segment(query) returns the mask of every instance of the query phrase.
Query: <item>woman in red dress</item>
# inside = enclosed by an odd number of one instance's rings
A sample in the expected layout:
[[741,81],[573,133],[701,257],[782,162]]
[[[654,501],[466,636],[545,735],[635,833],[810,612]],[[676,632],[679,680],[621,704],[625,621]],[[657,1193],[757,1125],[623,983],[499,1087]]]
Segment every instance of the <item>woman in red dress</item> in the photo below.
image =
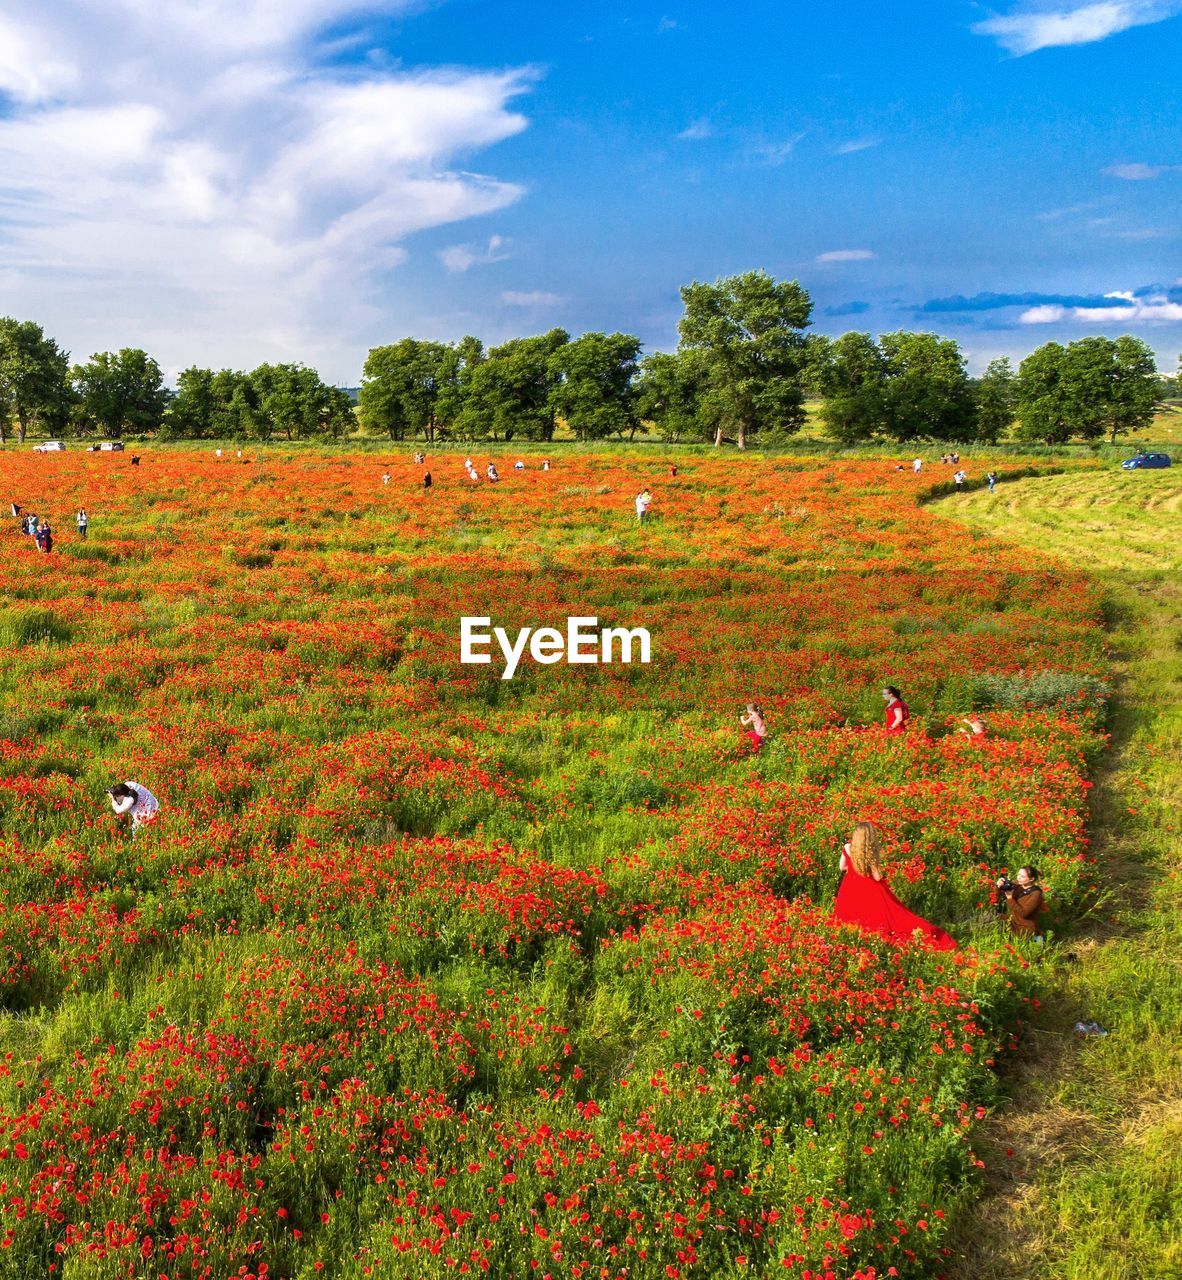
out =
[[899,734],[903,733],[910,716],[909,709],[903,700],[900,692],[895,686],[885,686],[882,691],[882,695],[886,703],[885,722],[886,733]]
[[880,841],[877,829],[871,823],[861,822],[855,828],[850,841],[844,848],[840,863],[843,874],[831,915],[836,922],[857,925],[903,945],[918,935],[928,947],[941,950],[955,949],[957,944],[950,935],[909,910],[898,900],[885,881],[880,863]]

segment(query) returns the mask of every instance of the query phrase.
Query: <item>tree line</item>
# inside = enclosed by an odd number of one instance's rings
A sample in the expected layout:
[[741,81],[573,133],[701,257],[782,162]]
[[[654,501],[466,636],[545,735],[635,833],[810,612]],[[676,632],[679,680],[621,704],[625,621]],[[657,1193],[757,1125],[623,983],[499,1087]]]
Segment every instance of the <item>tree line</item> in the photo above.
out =
[[972,378],[957,342],[928,332],[847,333],[836,339],[809,333],[813,301],[799,284],[757,271],[683,287],[677,350],[646,354],[633,334],[591,332],[574,338],[561,328],[487,347],[474,335],[450,344],[409,338],[368,351],[355,415],[350,396],[301,363],[263,364],[251,372],[187,368],[169,391],[156,362],[139,348],[97,354],[78,366],[34,322],[0,318],[0,443],[13,422],[20,441],[34,427],[49,434],[155,434],[163,438],[334,439],[361,426],[392,440],[549,441],[561,422],[578,440],[632,439],[640,432],[655,432],[664,440],[775,444],[798,433],[807,422],[806,400],[819,400],[825,431],[842,443],[993,442],[1005,436],[1047,443],[1110,438],[1148,424],[1165,392],[1149,346],[1132,336],[1044,344],[1014,367],[1005,357],[992,362],[981,377]]

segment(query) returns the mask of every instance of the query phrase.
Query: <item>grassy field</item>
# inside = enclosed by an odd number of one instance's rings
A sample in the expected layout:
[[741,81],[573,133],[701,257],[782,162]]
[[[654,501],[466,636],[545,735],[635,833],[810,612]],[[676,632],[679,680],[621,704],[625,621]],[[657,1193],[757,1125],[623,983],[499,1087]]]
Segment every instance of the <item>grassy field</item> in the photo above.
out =
[[[935,508],[973,527],[1051,553],[1092,571],[1107,593],[1115,696],[1111,710],[1112,749],[1098,777],[1092,800],[1094,850],[1104,891],[1052,951],[1051,984],[1042,1017],[1007,1076],[1013,1104],[996,1115],[983,1150],[991,1190],[963,1223],[958,1244],[957,1280],[988,1276],[1015,1280],[1135,1280],[1182,1275],[1182,821],[1182,593],[1179,520],[1182,515],[1182,472],[1106,472],[1033,479],[948,499]],[[1092,1017],[1111,1032],[1106,1038],[1078,1038],[1072,1026]]]
[[[730,1280],[774,1274],[801,1280],[928,1280],[946,1266],[950,1225],[979,1190],[978,1129],[997,1099],[996,1063],[1043,988],[1046,948],[1012,937],[989,903],[998,872],[1030,859],[1042,865],[1062,929],[1094,898],[1085,848],[1086,775],[1102,751],[1103,631],[1099,597],[1080,572],[1042,566],[915,504],[933,483],[880,457],[844,460],[575,452],[516,473],[502,451],[502,484],[474,484],[443,458],[428,496],[409,457],[316,452],[239,464],[204,451],[153,449],[133,468],[129,455],[3,453],[4,494],[55,524],[51,556],[4,522],[0,714],[0,1279],[344,1276]],[[476,614],[511,630],[583,615],[653,630],[650,665],[550,665],[527,658],[515,678],[459,662],[459,617]],[[832,920],[840,846],[863,817],[883,830],[887,872],[904,903],[955,934],[955,953],[895,943]],[[127,778],[156,792],[163,816],[135,839],[114,821],[102,790]],[[884,682],[904,685],[914,720],[898,737],[881,729]],[[762,701],[773,737],[754,757],[738,723],[746,700]],[[987,710],[991,733],[977,741],[957,732],[968,708]],[[638,524],[632,502],[642,484],[654,493],[652,519]],[[86,542],[71,527],[79,505],[92,516]]]

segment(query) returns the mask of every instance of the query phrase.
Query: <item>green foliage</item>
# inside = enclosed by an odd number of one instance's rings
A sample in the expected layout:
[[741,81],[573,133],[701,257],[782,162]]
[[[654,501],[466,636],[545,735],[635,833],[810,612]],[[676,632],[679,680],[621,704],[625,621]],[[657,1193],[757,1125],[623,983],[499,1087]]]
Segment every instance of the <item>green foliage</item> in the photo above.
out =
[[0,443],[4,442],[10,416],[15,414],[22,443],[31,424],[38,423],[54,434],[62,433],[68,421],[72,401],[68,372],[68,353],[61,351],[54,340],[45,336],[40,326],[31,321],[18,321],[10,317],[0,317]]
[[666,441],[697,438],[700,431],[700,406],[704,381],[700,364],[691,353],[667,353],[657,352],[644,356],[639,365],[636,412],[643,421],[651,423]]
[[613,435],[634,434],[641,423],[636,410],[636,391],[634,385],[641,343],[637,337],[624,334],[587,333],[558,347],[548,362],[547,371],[552,383],[550,403],[556,415],[564,419],[579,440],[600,439]]
[[70,625],[50,609],[34,608],[25,610],[11,609],[0,612],[0,646],[7,648],[44,644],[69,644],[73,636],[73,631]]
[[957,343],[934,334],[901,331],[880,336],[879,345],[886,365],[885,434],[897,441],[935,440],[968,441],[974,437],[976,418],[972,393],[963,356]]
[[1008,433],[1015,419],[1017,408],[1016,374],[1008,357],[1000,357],[990,362],[984,374],[972,385],[975,397],[976,421],[975,440],[992,443]]
[[553,438],[556,416],[554,393],[561,375],[555,357],[570,339],[565,329],[555,328],[544,335],[515,339],[489,350],[487,358],[472,369],[469,398],[458,418],[461,434],[470,439],[510,440],[519,434],[530,440],[549,440]]
[[822,415],[829,435],[845,444],[875,440],[888,429],[887,383],[888,367],[886,357],[869,333],[848,332],[832,343],[814,347],[816,365],[815,384],[824,399]]
[[795,281],[779,282],[763,271],[756,271],[717,280],[712,284],[696,281],[680,289],[685,311],[679,325],[679,352],[693,352],[699,361],[703,383],[701,411],[704,422],[713,429],[716,446],[731,432],[742,449],[757,436],[789,435],[799,430],[805,420],[803,387],[807,360],[804,332],[811,322],[812,302],[807,292]]
[[75,366],[70,375],[79,399],[81,419],[84,425],[95,428],[107,435],[118,438],[126,432],[149,433],[160,429],[171,395],[164,386],[162,373],[156,361],[139,348],[123,348],[118,353],[104,352],[93,355],[87,364]]
[[1072,437],[1098,441],[1106,432],[1114,443],[1118,434],[1147,426],[1152,421],[1160,391],[1152,351],[1143,341],[1127,335],[1117,339],[1096,336],[1080,339],[1065,346],[1049,342],[1026,357],[1020,366],[1017,384],[1017,412],[1021,421],[1020,438],[1061,444]]
[[1065,671],[1035,671],[1012,674],[976,673],[971,679],[975,701],[981,706],[1010,710],[1043,709],[1077,712],[1082,709],[1088,709],[1098,714],[1102,711],[1108,692],[1108,685],[1097,677]]

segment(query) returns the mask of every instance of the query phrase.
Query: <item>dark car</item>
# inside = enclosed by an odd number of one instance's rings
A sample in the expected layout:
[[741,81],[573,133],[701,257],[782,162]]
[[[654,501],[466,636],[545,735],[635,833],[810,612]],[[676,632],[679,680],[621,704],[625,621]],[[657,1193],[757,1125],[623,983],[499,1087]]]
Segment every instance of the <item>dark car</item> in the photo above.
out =
[[1122,463],[1122,468],[1127,470],[1136,469],[1157,469],[1169,467],[1171,463],[1170,455],[1163,453],[1149,453],[1139,452],[1138,454]]

